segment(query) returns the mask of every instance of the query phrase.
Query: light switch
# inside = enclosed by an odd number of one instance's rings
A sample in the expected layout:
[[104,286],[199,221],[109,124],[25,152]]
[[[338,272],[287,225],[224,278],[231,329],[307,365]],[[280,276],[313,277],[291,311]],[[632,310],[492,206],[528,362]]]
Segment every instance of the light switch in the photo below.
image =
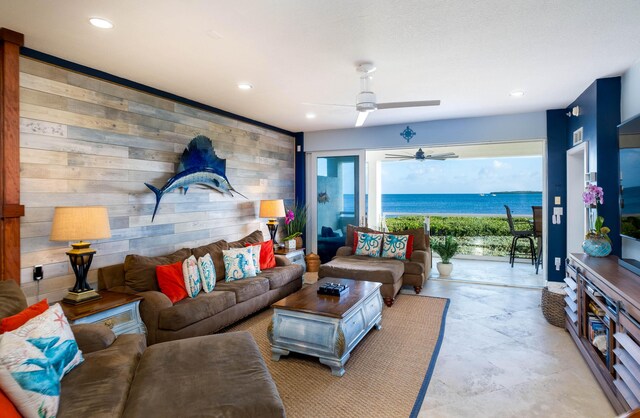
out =
[[561,205],[561,197],[559,196],[555,196],[554,199],[554,204],[557,205]]

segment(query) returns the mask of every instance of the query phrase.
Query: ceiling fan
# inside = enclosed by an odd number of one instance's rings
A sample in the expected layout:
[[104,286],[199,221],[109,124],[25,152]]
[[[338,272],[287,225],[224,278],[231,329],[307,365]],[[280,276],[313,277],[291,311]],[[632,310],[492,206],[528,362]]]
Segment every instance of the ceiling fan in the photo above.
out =
[[443,161],[447,159],[458,158],[459,156],[452,152],[435,154],[426,154],[420,147],[415,154],[385,154],[385,157],[390,159],[405,160],[412,160],[414,159],[419,161],[432,160],[438,160]]
[[[356,71],[360,74],[361,92],[357,94],[355,107],[358,112],[358,116],[355,126],[360,127],[362,126],[370,113],[377,110],[413,107],[436,106],[440,106],[440,100],[415,101],[405,102],[377,103],[375,94],[372,90],[370,83],[373,78],[373,74],[377,68],[371,63],[364,63],[356,66]],[[328,106],[343,106],[354,107],[348,105],[331,104]],[[318,105],[317,103],[305,103],[303,104]]]

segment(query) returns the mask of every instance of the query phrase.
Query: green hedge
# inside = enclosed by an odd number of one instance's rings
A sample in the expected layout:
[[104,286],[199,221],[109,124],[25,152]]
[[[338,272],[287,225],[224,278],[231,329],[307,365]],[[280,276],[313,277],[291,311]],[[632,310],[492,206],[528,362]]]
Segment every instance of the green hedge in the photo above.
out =
[[[512,239],[506,217],[473,217],[451,216],[430,216],[430,233],[433,239],[447,235],[453,235],[458,241],[460,245],[459,253],[467,255],[502,256],[508,256]],[[421,228],[424,224],[424,216],[402,216],[395,218],[389,218],[385,220],[387,227],[391,232],[415,228]],[[528,241],[520,240],[516,250],[518,256],[530,256]],[[527,229],[531,228],[527,217],[514,217],[517,229]]]

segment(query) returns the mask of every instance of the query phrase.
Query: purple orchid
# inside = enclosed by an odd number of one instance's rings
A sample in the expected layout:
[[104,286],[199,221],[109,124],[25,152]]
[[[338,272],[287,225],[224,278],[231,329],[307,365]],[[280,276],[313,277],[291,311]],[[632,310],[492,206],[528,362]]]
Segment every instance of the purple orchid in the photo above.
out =
[[285,224],[288,225],[292,222],[295,218],[294,212],[291,210],[287,210],[285,214]]
[[598,204],[603,204],[604,202],[603,197],[604,195],[602,187],[597,186],[590,183],[585,189],[582,195],[583,201],[586,206],[593,206]]

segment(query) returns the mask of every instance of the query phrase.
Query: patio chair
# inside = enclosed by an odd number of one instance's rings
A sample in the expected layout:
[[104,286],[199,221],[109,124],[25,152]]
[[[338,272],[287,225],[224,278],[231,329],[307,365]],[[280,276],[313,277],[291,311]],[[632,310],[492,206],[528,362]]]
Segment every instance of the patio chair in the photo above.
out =
[[509,226],[511,235],[513,236],[512,243],[510,251],[510,259],[509,261],[512,268],[514,266],[515,254],[518,240],[523,239],[528,239],[530,246],[532,266],[536,263],[536,258],[533,239],[534,235],[534,231],[530,229],[524,230],[516,230],[509,206],[505,205],[504,206],[506,210],[507,220]]
[[542,206],[532,206],[533,218],[533,230],[534,236],[537,242],[538,250],[537,252],[535,265],[536,269],[536,274],[538,274],[539,268],[542,263],[542,249],[543,243],[542,236],[543,232],[542,211]]

